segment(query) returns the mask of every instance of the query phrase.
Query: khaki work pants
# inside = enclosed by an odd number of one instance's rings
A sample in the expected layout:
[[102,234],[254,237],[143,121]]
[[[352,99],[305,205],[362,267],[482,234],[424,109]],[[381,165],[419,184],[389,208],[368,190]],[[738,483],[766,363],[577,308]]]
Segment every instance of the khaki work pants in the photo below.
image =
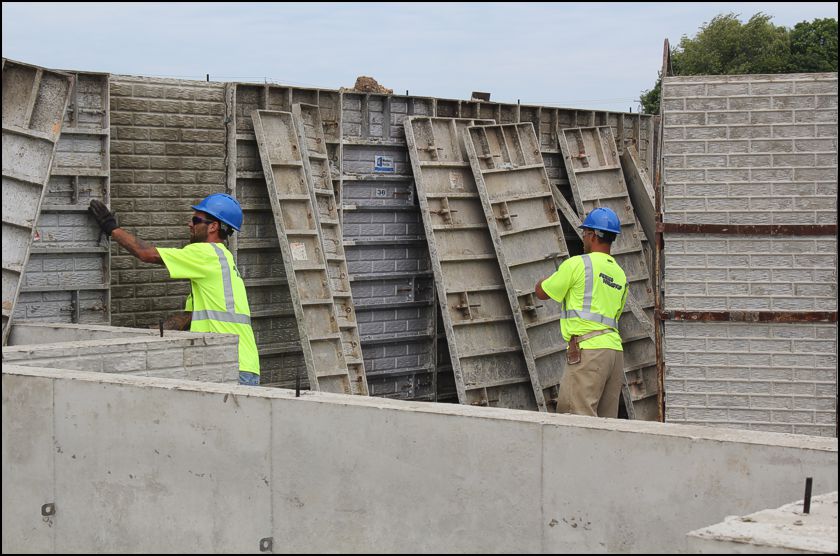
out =
[[623,381],[623,352],[610,349],[581,349],[581,362],[571,365],[567,364],[559,386],[559,394],[556,413],[567,413],[592,416],[618,418],[619,398]]

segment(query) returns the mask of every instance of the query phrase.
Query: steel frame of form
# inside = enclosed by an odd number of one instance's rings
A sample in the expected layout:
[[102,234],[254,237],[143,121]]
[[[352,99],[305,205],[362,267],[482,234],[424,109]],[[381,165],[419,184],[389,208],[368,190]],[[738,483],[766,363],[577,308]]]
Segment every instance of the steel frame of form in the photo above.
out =
[[318,233],[326,262],[330,289],[334,302],[337,321],[342,338],[345,360],[357,394],[368,395],[368,389],[359,333],[347,267],[337,201],[335,195],[320,110],[316,105],[295,103],[292,111],[297,131],[309,189],[315,213]]
[[551,302],[543,302],[536,298],[535,286],[538,281],[552,274],[569,253],[535,132],[532,123],[469,127],[464,133],[464,141],[502,273],[505,278],[507,292],[540,409],[555,409],[559,393],[559,383],[565,368],[565,343],[561,335],[560,321],[561,305]]
[[285,266],[311,389],[339,393],[366,393],[363,376],[351,376],[348,369],[329,281],[326,258],[318,230],[316,211],[304,168],[303,157],[292,114],[288,112],[256,110],[251,115],[273,212],[277,235]]
[[[252,312],[252,323],[261,361],[261,383],[292,387],[305,367],[295,315],[272,214],[272,210],[251,120],[251,112],[256,109],[268,109],[290,112],[294,103],[308,103],[320,106],[330,160],[340,169],[340,92],[315,89],[306,89],[267,84],[229,83],[226,90],[227,128],[227,191],[241,203],[244,215],[243,230],[231,238],[230,245],[245,284],[251,306],[261,308]],[[308,377],[303,375],[303,388],[308,387]]]
[[74,81],[71,75],[9,60],[2,58],[3,79],[2,112],[3,209],[2,216],[3,246],[2,267],[2,300],[3,344],[5,344],[23,281],[23,273],[27,265],[60,134]]
[[111,249],[107,239],[92,221],[87,210],[89,201],[94,198],[110,205],[110,143],[109,74],[73,72],[74,82],[50,174],[47,192],[43,202],[15,313],[15,319],[56,322],[94,324],[110,324],[110,265]]
[[539,403],[531,383],[531,374],[517,329],[505,281],[496,259],[496,254],[460,132],[476,121],[450,118],[411,117],[404,123],[435,279],[459,399],[460,403],[523,409],[545,409],[545,402]]

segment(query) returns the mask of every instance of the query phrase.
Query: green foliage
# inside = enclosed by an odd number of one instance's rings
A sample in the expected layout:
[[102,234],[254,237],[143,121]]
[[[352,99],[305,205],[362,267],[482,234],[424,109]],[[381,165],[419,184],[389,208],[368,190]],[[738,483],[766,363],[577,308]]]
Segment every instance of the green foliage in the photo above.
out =
[[672,54],[672,63],[676,75],[706,75],[764,73],[778,73],[787,71],[790,49],[790,41],[787,29],[770,24],[771,17],[759,12],[745,24],[741,24],[736,14],[718,15],[701,29],[695,38],[682,37],[679,45]]
[[836,19],[825,19],[816,19],[811,22],[801,22],[796,24],[790,33],[791,53],[791,72],[838,72],[838,23]]
[[661,96],[661,89],[662,79],[661,81],[661,74],[654,87],[649,90],[643,91],[640,98],[643,113],[648,114],[656,114],[659,112],[659,108]]
[[[683,36],[679,44],[670,54],[674,75],[761,74],[823,72],[837,71],[838,24],[836,19],[816,19],[811,22],[800,22],[792,30],[771,23],[771,16],[759,12],[742,24],[735,13],[721,14],[702,26],[694,38]],[[661,93],[661,75],[655,86],[641,94],[640,101],[645,113],[658,113]]]

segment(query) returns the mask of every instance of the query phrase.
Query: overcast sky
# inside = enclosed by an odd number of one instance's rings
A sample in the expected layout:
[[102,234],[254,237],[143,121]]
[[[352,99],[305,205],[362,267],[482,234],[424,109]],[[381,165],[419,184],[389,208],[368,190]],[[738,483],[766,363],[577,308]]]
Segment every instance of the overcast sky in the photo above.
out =
[[721,13],[735,12],[745,20],[760,10],[773,17],[774,24],[792,27],[797,21],[837,16],[837,2],[759,3],[364,3],[40,3],[2,2],[2,56],[46,67],[134,75],[204,79],[207,73],[213,81],[264,81],[329,88],[351,86],[358,75],[368,75],[401,94],[468,99],[472,90],[492,92],[492,100],[623,111],[637,111],[639,92],[652,86],[661,65],[662,45],[666,37],[675,45],[683,35],[694,36],[701,25]]

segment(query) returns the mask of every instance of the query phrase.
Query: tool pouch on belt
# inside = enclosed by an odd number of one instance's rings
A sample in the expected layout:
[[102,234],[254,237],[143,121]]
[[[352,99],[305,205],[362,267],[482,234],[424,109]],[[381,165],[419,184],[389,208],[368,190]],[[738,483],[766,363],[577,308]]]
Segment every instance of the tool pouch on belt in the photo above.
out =
[[578,336],[571,336],[566,353],[566,360],[568,365],[576,364],[581,361],[581,356],[579,344],[578,340]]
[[567,364],[576,364],[581,362],[581,350],[579,344],[583,341],[604,334],[613,332],[613,329],[605,329],[591,332],[580,336],[571,336],[568,345],[566,356]]

